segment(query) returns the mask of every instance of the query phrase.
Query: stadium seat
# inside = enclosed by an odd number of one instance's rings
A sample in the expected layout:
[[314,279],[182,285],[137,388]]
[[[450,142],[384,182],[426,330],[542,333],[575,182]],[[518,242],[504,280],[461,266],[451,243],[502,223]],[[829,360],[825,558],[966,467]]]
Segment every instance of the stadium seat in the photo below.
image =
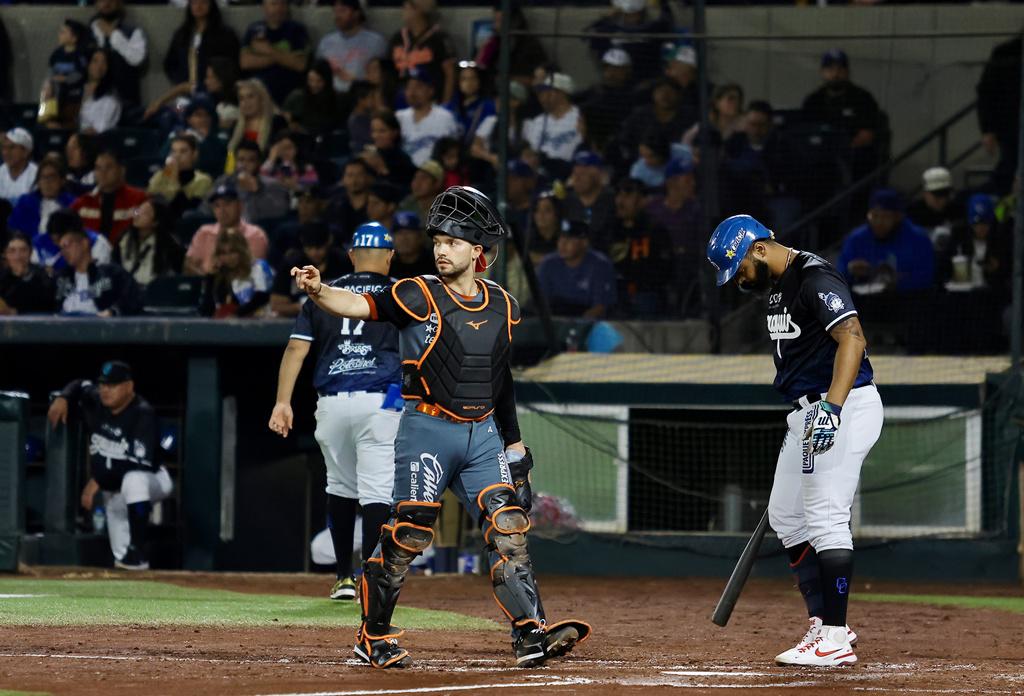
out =
[[34,145],[35,155],[37,159],[41,158],[50,152],[57,152],[63,155],[65,146],[68,140],[74,131],[41,127],[36,127],[34,135]]
[[163,140],[158,130],[145,128],[119,128],[110,132],[107,137],[109,142],[120,149],[123,156],[129,159],[158,158]]
[[203,279],[197,276],[172,276],[156,278],[145,287],[143,302],[145,314],[162,315],[191,316],[197,315]]
[[9,111],[14,125],[22,127],[30,130],[35,129],[38,110],[39,107],[37,103],[12,103],[9,107]]
[[162,164],[162,160],[157,157],[143,157],[139,158],[131,158],[126,161],[126,179],[129,184],[137,187],[146,188],[151,177],[158,170]]

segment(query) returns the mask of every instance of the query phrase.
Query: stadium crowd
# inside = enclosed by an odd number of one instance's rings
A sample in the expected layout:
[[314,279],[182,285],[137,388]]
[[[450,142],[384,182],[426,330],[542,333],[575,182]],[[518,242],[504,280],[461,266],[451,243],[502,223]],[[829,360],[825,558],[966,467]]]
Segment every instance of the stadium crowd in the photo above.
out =
[[[467,183],[493,195],[497,179],[499,105],[495,88],[500,42],[496,32],[471,55],[458,55],[435,0],[404,0],[401,28],[388,38],[369,27],[361,0],[333,1],[335,28],[314,45],[306,27],[291,17],[287,0],[262,0],[262,17],[237,37],[213,0],[171,0],[183,8],[182,22],[165,36],[145,36],[122,0],[97,0],[90,22],[54,22],[55,42],[39,104],[20,112],[0,93],[8,119],[0,178],[0,314],[40,313],[130,315],[151,307],[182,305],[213,317],[295,316],[302,301],[286,269],[310,262],[332,277],[351,269],[345,251],[355,227],[372,219],[395,236],[395,278],[433,272],[432,254],[421,223],[434,196],[448,186]],[[820,76],[799,109],[778,110],[732,83],[711,85],[706,134],[700,131],[697,52],[686,40],[666,43],[634,35],[679,30],[667,3],[613,0],[610,13],[592,26],[590,49],[602,77],[597,84],[578,90],[571,69],[553,64],[537,38],[517,34],[511,44],[506,214],[537,272],[539,286],[554,314],[585,317],[686,318],[704,314],[701,279],[708,219],[748,211],[779,230],[886,160],[890,138],[887,117],[870,92],[856,83],[848,55],[837,48],[821,56]],[[1000,157],[990,184],[978,191],[957,190],[950,171],[934,166],[922,174],[921,194],[908,203],[899,192],[883,187],[852,201],[851,209],[866,220],[843,237],[820,239],[837,247],[839,267],[869,303],[914,293],[983,293],[1000,306],[1008,304],[1013,174],[1016,168],[1020,39],[996,47],[977,88],[983,146]],[[152,40],[168,44],[162,68],[172,87],[150,103],[142,102],[140,85]],[[532,305],[522,261],[509,244],[508,285],[528,310]],[[494,8],[493,25],[528,26],[517,2],[507,18]],[[801,147],[809,136],[829,147]]]

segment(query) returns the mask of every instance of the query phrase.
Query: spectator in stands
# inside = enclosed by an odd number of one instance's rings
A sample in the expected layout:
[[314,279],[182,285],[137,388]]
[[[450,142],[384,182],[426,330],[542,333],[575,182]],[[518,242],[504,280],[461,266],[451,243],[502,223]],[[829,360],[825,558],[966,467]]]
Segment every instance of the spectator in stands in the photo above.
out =
[[218,128],[229,130],[233,128],[239,117],[239,110],[237,101],[237,91],[238,71],[234,57],[220,56],[212,56],[207,66],[203,83],[203,90],[206,96],[215,104]]
[[197,170],[198,146],[195,137],[187,133],[179,133],[172,139],[170,155],[166,159],[165,166],[151,177],[147,188],[149,195],[160,195],[169,202],[173,217],[178,218],[186,211],[196,209],[209,194],[213,187],[213,181],[207,173]]
[[547,76],[542,84],[537,87],[537,95],[543,109],[543,113],[525,122],[523,126],[523,138],[545,169],[555,178],[563,178],[569,174],[573,155],[582,141],[579,129],[580,111],[571,101],[570,96],[574,90],[572,78],[565,74],[556,72]]
[[28,236],[20,232],[15,232],[8,239],[4,248],[4,265],[0,269],[0,316],[47,313],[52,312],[53,302],[53,288],[49,277],[43,268],[31,262],[32,247]]
[[45,233],[50,215],[59,209],[68,207],[76,197],[66,189],[66,181],[61,158],[55,154],[45,156],[38,166],[36,180],[34,189],[18,198],[8,221],[8,226],[31,237],[37,234]]
[[922,176],[922,195],[908,206],[906,215],[914,224],[927,230],[937,248],[947,242],[954,226],[963,220],[963,212],[966,206],[966,201],[954,193],[952,177],[948,169],[938,166],[926,169]]
[[683,283],[697,278],[704,240],[700,232],[700,203],[698,198],[695,171],[692,160],[673,159],[665,169],[665,192],[652,197],[647,203],[645,209],[648,217],[655,227],[668,231],[674,260],[674,278]]
[[[719,198],[720,214],[724,216],[743,213],[758,216],[768,216],[768,195],[782,192],[785,188],[784,171],[786,167],[785,160],[777,134],[773,131],[772,108],[766,101],[757,100],[750,103],[748,110],[743,119],[742,129],[733,134],[724,144],[719,176]],[[785,220],[773,220],[777,225]]]
[[393,217],[401,200],[401,191],[391,184],[385,181],[378,181],[371,185],[368,193],[366,210],[368,221],[377,222],[389,230],[393,227]]
[[[452,113],[435,103],[434,98],[435,92],[433,79],[424,67],[414,67],[408,71],[408,78],[405,89],[407,108],[399,110],[395,115],[400,125],[403,149],[417,167],[431,157],[434,145],[441,137],[458,135],[458,126]],[[406,2],[405,8],[409,6],[411,2]],[[418,0],[423,3],[429,0]]]
[[[308,224],[326,224],[332,235],[332,240],[338,239],[342,234],[333,221],[326,218],[325,214],[327,209],[329,196],[327,189],[318,184],[303,188],[298,195],[295,206],[295,219],[289,219],[277,223],[274,228],[273,239],[267,259],[275,269],[288,252],[301,250],[300,231]],[[335,243],[336,248],[343,249],[343,244]]]
[[391,58],[398,71],[400,79],[411,78],[414,72],[429,76],[430,82],[438,87],[437,92],[440,103],[447,103],[453,98],[455,86],[455,47],[451,38],[442,28],[439,22],[436,0],[404,0],[402,7],[402,27],[390,39]]
[[280,116],[275,114],[274,105],[266,89],[258,79],[238,81],[237,88],[239,107],[239,116],[228,144],[228,148],[231,152],[242,140],[249,140],[257,143],[262,151],[268,150],[275,134],[286,127],[286,121]]
[[0,197],[9,201],[13,204],[20,196],[30,191],[36,180],[38,171],[37,165],[31,160],[34,144],[33,137],[25,128],[17,127],[9,130],[4,134],[2,148],[2,157],[3,163],[0,167]]
[[285,101],[282,108],[291,129],[301,132],[312,134],[325,134],[335,129],[348,118],[338,95],[334,90],[330,67],[325,60],[320,59],[315,61],[306,72],[305,84],[291,93]]
[[331,70],[334,89],[340,93],[348,93],[354,81],[366,79],[366,66],[372,59],[384,56],[387,52],[387,43],[381,35],[366,28],[366,13],[359,0],[333,0],[335,30],[322,37],[318,45],[316,56],[327,61]]
[[459,61],[458,66],[458,77],[457,90],[453,99],[444,106],[453,113],[460,127],[462,144],[468,149],[476,138],[477,130],[484,121],[497,113],[494,100],[488,96],[482,82],[484,77],[483,72],[474,61]]
[[658,189],[663,185],[666,167],[672,157],[671,144],[660,129],[654,129],[645,135],[641,141],[638,150],[638,159],[631,165],[629,174],[630,178],[640,181],[647,187],[651,189]]
[[262,0],[264,19],[250,24],[241,42],[240,67],[250,75],[260,80],[266,87],[275,104],[281,105],[291,92],[300,87],[310,52],[310,40],[305,26],[289,18],[289,0]]
[[599,250],[607,249],[607,230],[615,213],[615,194],[607,187],[607,176],[604,162],[600,156],[590,151],[578,151],[574,157],[570,188],[565,199],[565,218],[584,221],[590,227],[592,246]]
[[[358,153],[368,146],[373,144],[371,136],[371,125],[373,117],[377,110],[377,88],[367,81],[356,81],[351,87],[347,96],[351,110],[347,118],[346,125],[349,135],[349,152]],[[400,141],[400,130],[396,123],[396,141]],[[382,109],[390,114],[391,109]]]
[[[502,108],[500,101],[495,101],[496,113],[484,119],[477,129],[470,151],[471,157],[489,166],[490,171],[485,167],[481,169],[481,176],[492,177],[499,164],[498,154],[499,146],[497,139],[499,134],[497,129],[498,115]],[[509,104],[508,143],[509,151],[515,153],[520,149],[522,127],[521,106],[528,100],[529,94],[526,88],[519,82],[509,82]]]
[[125,183],[125,168],[120,154],[112,148],[107,148],[97,155],[94,165],[94,175],[96,186],[91,192],[82,195],[73,202],[72,208],[77,211],[87,228],[98,232],[108,238],[112,244],[116,244],[122,232],[130,225],[134,211],[147,197],[145,192]]
[[682,45],[675,47],[664,68],[664,76],[676,83],[681,91],[681,103],[686,108],[692,109],[694,113],[698,113],[699,103],[697,53],[694,47],[689,45]]
[[[88,30],[81,22],[66,18],[58,31],[58,46],[49,56],[49,74],[41,92],[44,102],[38,120],[39,124],[49,124],[55,121],[57,126],[64,128],[71,128],[77,123],[78,113],[81,104],[89,60],[90,46]],[[48,109],[46,100],[56,100],[54,109]]]
[[524,234],[528,228],[532,206],[533,196],[536,189],[538,177],[536,171],[522,159],[515,159],[508,162],[507,168],[506,191],[506,210],[505,215],[513,234]]
[[[654,75],[661,71],[661,48],[659,40],[647,38],[643,34],[659,33],[663,34],[673,32],[674,22],[668,2],[661,0],[657,1],[658,15],[654,14],[647,0],[612,0],[613,12],[590,25],[587,29],[587,33],[606,34],[619,34],[614,40],[605,36],[589,39],[590,48],[596,62],[612,45],[624,49],[630,54],[635,72],[639,75]],[[637,34],[637,38],[629,37]]]
[[357,227],[367,221],[367,201],[370,186],[375,179],[374,173],[368,164],[361,159],[351,159],[345,166],[340,187],[334,191],[328,204],[327,217],[335,226],[335,243],[348,243]]
[[618,138],[627,161],[632,162],[638,155],[639,142],[643,135],[659,128],[670,142],[678,142],[686,131],[697,121],[697,111],[682,106],[682,92],[675,82],[667,78],[660,78],[652,88],[652,103],[635,108],[622,125]]
[[[512,83],[521,85],[531,84],[535,70],[548,62],[546,51],[538,38],[528,34],[519,33],[512,36],[509,54],[509,76]],[[500,3],[495,3],[493,11],[493,32],[479,49],[474,61],[482,71],[489,73],[493,78],[497,72],[500,53],[501,27],[504,20]],[[513,1],[510,5],[510,13],[509,22],[511,31],[525,32],[528,28],[520,1]]]
[[147,59],[148,49],[146,36],[142,29],[126,20],[123,0],[96,0],[96,13],[89,24],[97,47],[108,49],[111,61],[110,70],[113,77],[114,90],[127,106],[137,106],[141,103],[140,80]]
[[387,181],[403,190],[407,190],[415,177],[417,169],[409,155],[402,147],[402,129],[394,113],[388,110],[379,110],[372,115],[370,135],[371,140],[358,156],[375,172],[376,177]]
[[[218,113],[212,100],[204,94],[199,94],[191,99],[184,112],[188,133],[196,138],[198,149],[197,169],[206,172],[212,176],[216,176],[223,172],[227,156],[226,135],[220,132]],[[164,159],[170,152],[170,147],[176,133],[172,133],[160,154]]]
[[135,211],[132,224],[121,237],[114,251],[114,262],[122,266],[140,286],[146,286],[155,278],[181,274],[185,251],[173,234],[175,217],[171,206],[159,196],[142,203]]
[[[233,30],[224,23],[219,6],[212,0],[189,0],[185,12],[185,19],[172,35],[163,64],[164,71],[177,96],[192,93],[205,85],[209,94],[214,95],[207,80],[209,69],[219,59],[219,67],[213,70],[213,76],[223,83],[225,98],[230,99],[228,76],[235,77],[238,71],[239,41]],[[227,126],[225,114],[220,114],[221,120]]]
[[104,133],[114,128],[121,118],[122,108],[121,99],[114,89],[114,83],[110,68],[111,55],[109,50],[96,48],[92,51],[87,70],[87,80],[83,90],[83,98],[79,114],[79,131],[88,134],[97,134]]
[[275,275],[270,294],[270,308],[275,315],[285,317],[296,317],[307,298],[306,292],[299,290],[290,274],[290,268],[312,265],[318,268],[324,281],[329,282],[353,270],[353,265],[340,249],[333,245],[328,225],[321,223],[308,223],[301,226],[299,233],[301,251],[295,250],[286,254]]
[[11,49],[11,45],[10,38],[2,18],[0,18],[0,101],[13,101],[13,85],[11,77],[11,68],[13,64],[13,53]]
[[413,176],[411,184],[411,193],[399,204],[399,209],[416,212],[420,219],[426,219],[430,207],[434,199],[444,188],[443,182],[444,172],[440,164],[434,160],[427,160],[418,168]]
[[95,137],[76,133],[71,134],[65,146],[65,158],[67,170],[67,179],[69,190],[73,193],[80,195],[92,189],[95,185],[94,163],[99,143]]
[[394,215],[394,227],[392,234],[395,252],[390,269],[390,275],[397,279],[436,274],[437,270],[432,251],[428,246],[428,240],[421,226],[421,219],[414,211],[400,211]]
[[976,87],[978,120],[984,149],[991,155],[998,154],[999,158],[992,177],[992,184],[996,192],[1001,195],[1009,193],[1017,170],[1020,115],[1019,106],[1021,98],[1022,46],[1019,36],[996,46],[992,51]]
[[590,119],[605,124],[613,124],[616,128],[623,123],[633,109],[634,103],[632,77],[632,65],[630,55],[624,49],[615,47],[607,50],[601,59],[602,78],[600,83],[578,94],[575,99],[581,110],[586,111]]
[[253,257],[250,246],[241,235],[223,232],[217,235],[214,258],[211,271],[206,278],[200,308],[201,314],[219,319],[235,317],[243,318],[269,316],[270,310],[269,305],[270,291],[273,280],[273,272],[265,260]]
[[468,166],[463,157],[464,150],[460,141],[452,136],[439,139],[435,144],[432,153],[432,159],[441,165],[444,175],[442,186],[442,190],[455,186],[465,186],[474,183],[470,180]]
[[[287,215],[291,207],[291,194],[282,184],[261,174],[263,159],[259,146],[252,141],[244,140],[235,149],[235,169],[232,174],[224,175],[217,180],[215,188],[225,184],[237,190],[242,206],[242,217],[246,220],[256,221],[279,218]],[[203,206],[203,214],[213,214],[209,202]]]
[[607,257],[591,249],[589,239],[589,230],[586,224],[580,221],[570,220],[561,229],[557,245],[557,251],[544,258],[537,270],[540,288],[552,313],[559,316],[569,316],[596,319],[603,318],[616,303],[616,290],[615,269]]
[[563,204],[553,191],[548,190],[539,194],[534,205],[531,220],[531,225],[527,234],[526,242],[527,250],[534,265],[538,266],[546,256],[557,251],[558,240],[563,226],[569,224],[563,213]]
[[644,211],[646,191],[644,183],[638,179],[628,178],[618,184],[615,200],[616,214],[611,226],[610,257],[618,275],[619,305],[627,316],[648,319],[658,317],[664,310],[667,287],[670,281],[672,245],[668,232],[654,224]]
[[[45,231],[32,237],[32,263],[42,266],[52,275],[66,267],[66,263],[60,249],[60,239],[66,230],[82,228],[82,221],[72,209],[61,209],[53,212],[49,217]],[[89,241],[92,259],[101,264],[110,263],[112,259],[112,247],[107,238],[91,230],[84,230]]]
[[[60,234],[60,250],[66,266],[55,274],[55,304],[61,314],[107,317],[137,314],[141,311],[141,297],[138,285],[129,273],[116,264],[99,263],[92,257],[90,241],[79,220],[78,225],[72,224]],[[69,217],[69,222],[77,219],[74,215]]]
[[933,286],[935,265],[933,248],[926,232],[905,218],[903,201],[898,193],[890,189],[878,189],[871,194],[866,224],[856,228],[845,240],[836,266],[846,277],[855,293],[870,294],[891,290],[903,292],[927,289]]
[[[711,109],[708,118],[709,129],[708,145],[717,151],[737,132],[743,127],[743,116],[744,96],[742,88],[738,84],[730,83],[715,88],[712,95]],[[695,149],[701,144],[700,123],[695,123],[683,136],[683,143]]]
[[948,247],[937,254],[938,280],[942,284],[950,281],[976,289],[988,289],[996,291],[1001,300],[1010,298],[1010,279],[1012,271],[1012,237],[1009,231],[998,224],[993,200],[988,194],[975,194],[969,198],[966,208],[966,224],[958,224],[954,232],[952,242]]
[[210,200],[216,220],[215,224],[202,225],[196,232],[187,250],[184,265],[184,273],[192,275],[209,275],[215,268],[216,252],[219,236],[239,236],[246,241],[254,259],[266,259],[269,244],[267,235],[261,228],[242,219],[238,190],[226,183],[217,187],[211,195]]
[[857,179],[868,173],[876,165],[882,115],[875,99],[868,91],[850,81],[849,59],[844,51],[833,49],[824,54],[821,61],[821,74],[824,84],[805,98],[802,109],[807,118],[841,129],[849,139],[845,155],[850,161],[853,177]]
[[391,59],[383,57],[371,60],[367,67],[367,74],[366,79],[374,88],[374,110],[386,109],[391,110],[397,108],[399,101],[399,71]]
[[263,164],[260,171],[261,175],[279,183],[294,196],[304,187],[308,187],[318,183],[318,176],[316,170],[306,160],[300,149],[298,138],[291,131],[285,130],[279,132],[266,160]]

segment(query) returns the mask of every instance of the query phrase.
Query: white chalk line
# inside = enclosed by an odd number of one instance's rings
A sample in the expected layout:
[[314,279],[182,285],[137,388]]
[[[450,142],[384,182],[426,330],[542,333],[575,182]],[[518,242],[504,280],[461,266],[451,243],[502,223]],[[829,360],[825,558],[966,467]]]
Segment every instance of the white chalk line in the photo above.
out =
[[442,692],[471,691],[490,689],[525,688],[557,687],[593,684],[593,680],[582,678],[568,678],[563,680],[500,683],[469,685],[422,687],[400,689],[358,690],[318,692],[291,692],[275,694],[268,694],[262,696],[378,696],[396,694],[425,694]]
[[0,599],[14,599],[33,598],[48,597],[53,595],[41,594],[0,594]]

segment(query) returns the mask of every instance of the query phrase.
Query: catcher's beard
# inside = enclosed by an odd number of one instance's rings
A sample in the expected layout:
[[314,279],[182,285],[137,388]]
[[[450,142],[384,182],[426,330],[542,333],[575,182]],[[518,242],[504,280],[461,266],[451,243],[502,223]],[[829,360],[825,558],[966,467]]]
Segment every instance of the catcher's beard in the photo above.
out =
[[449,263],[447,270],[442,270],[438,265],[435,258],[435,267],[437,267],[438,275],[443,278],[455,279],[460,277],[466,273],[470,268],[473,263],[472,258],[460,263],[454,260],[449,257],[445,256],[445,260]]

